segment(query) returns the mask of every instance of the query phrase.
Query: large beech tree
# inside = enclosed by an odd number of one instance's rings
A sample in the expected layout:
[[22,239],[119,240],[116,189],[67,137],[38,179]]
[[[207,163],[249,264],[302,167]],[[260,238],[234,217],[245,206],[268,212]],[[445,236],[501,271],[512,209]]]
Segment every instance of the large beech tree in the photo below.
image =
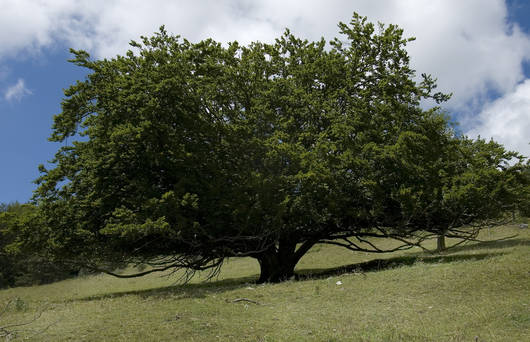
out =
[[32,227],[30,242],[52,257],[108,271],[118,264],[147,263],[153,267],[130,277],[167,269],[207,270],[217,271],[225,258],[245,256],[256,258],[261,266],[260,282],[278,281],[291,277],[300,258],[316,243],[335,243],[353,250],[382,252],[375,242],[379,237],[394,237],[403,243],[393,249],[411,248],[408,238],[418,229],[413,223],[418,214],[418,177],[406,173],[421,170],[431,160],[418,158],[418,170],[411,167],[391,151],[413,156],[418,145],[406,143],[412,139],[427,148],[450,131],[446,118],[435,108],[425,110],[419,106],[422,99],[446,100],[449,96],[433,92],[435,81],[426,74],[417,82],[405,48],[408,41],[397,26],[374,25],[355,14],[349,24],[339,23],[340,39],[311,42],[297,38],[288,31],[271,44],[256,42],[244,47],[235,42],[225,46],[210,39],[195,43],[167,34],[163,28],[153,36],[131,44],[132,51],[112,59],[94,60],[84,51],[75,51],[72,62],[90,71],[87,77],[66,90],[61,113],[56,116],[51,141],[64,142],[48,170],[42,166],[35,199],[42,213],[42,221]]

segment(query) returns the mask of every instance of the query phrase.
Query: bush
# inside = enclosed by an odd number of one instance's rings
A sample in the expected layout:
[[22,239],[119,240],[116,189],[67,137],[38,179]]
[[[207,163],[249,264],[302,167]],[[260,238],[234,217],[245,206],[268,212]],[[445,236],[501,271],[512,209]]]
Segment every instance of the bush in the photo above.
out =
[[72,267],[52,262],[41,257],[34,255],[29,251],[17,250],[8,248],[16,239],[17,233],[22,225],[27,223],[29,216],[35,214],[36,210],[35,206],[28,204],[20,204],[16,202],[8,204],[0,204],[0,288],[19,286],[38,285],[53,282],[77,275],[78,270]]

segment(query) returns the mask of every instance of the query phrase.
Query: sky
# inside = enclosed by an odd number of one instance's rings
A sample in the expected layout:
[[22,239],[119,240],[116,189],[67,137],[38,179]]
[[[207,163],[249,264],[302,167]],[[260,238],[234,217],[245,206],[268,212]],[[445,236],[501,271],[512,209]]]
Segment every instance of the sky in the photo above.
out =
[[530,155],[530,1],[522,0],[309,0],[102,0],[0,0],[0,203],[29,201],[36,186],[33,182],[39,175],[37,167],[52,159],[60,144],[48,142],[54,115],[60,113],[64,90],[76,81],[84,79],[86,71],[67,62],[70,48],[87,50],[93,58],[109,58],[127,53],[129,41],[155,33],[162,24],[168,32],[196,42],[209,37],[222,42],[237,41],[244,44],[254,41],[271,42],[288,28],[297,36],[311,40],[330,39],[338,36],[337,23],[350,21],[353,11],[368,17],[369,21],[396,24],[404,29],[405,36],[417,38],[407,46],[416,74],[427,73],[437,78],[440,92],[454,93],[452,99],[442,106],[452,119],[459,122],[458,130],[471,137],[491,138],[526,156]]

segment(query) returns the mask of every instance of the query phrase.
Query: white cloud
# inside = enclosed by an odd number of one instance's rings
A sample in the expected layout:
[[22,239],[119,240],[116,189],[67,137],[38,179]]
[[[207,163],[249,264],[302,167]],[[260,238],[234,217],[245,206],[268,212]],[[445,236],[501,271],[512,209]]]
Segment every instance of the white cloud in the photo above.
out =
[[60,0],[0,0],[0,59],[32,55],[44,48],[64,45],[87,50],[97,57],[107,57],[125,53],[131,39],[137,40],[140,35],[151,35],[162,23],[170,33],[179,34],[193,42],[210,37],[223,42],[237,40],[244,44],[254,40],[270,41],[278,37],[287,26],[297,35],[312,40],[322,37],[330,39],[338,35],[337,26],[338,21],[348,22],[355,11],[368,17],[370,21],[396,24],[403,28],[406,36],[416,36],[417,40],[409,44],[412,64],[419,74],[426,72],[438,78],[440,91],[455,93],[447,108],[472,116],[491,106],[488,95],[494,93],[504,98],[515,92],[524,77],[521,63],[530,59],[530,38],[515,25],[507,22],[507,8],[504,0],[376,0],[224,0],[181,1],[161,0],[100,0],[82,1]]
[[296,34],[310,39],[331,38],[337,35],[337,22],[350,20],[353,10],[368,16],[370,20],[397,24],[404,28],[407,36],[417,36],[417,41],[410,44],[412,62],[418,73],[427,72],[438,78],[441,90],[455,93],[450,105],[455,108],[462,108],[471,103],[481,104],[489,90],[503,94],[511,91],[522,79],[521,61],[530,57],[530,39],[516,27],[506,22],[507,10],[502,0],[440,0],[420,1],[414,0],[358,1],[338,0],[302,0],[229,0],[225,1],[103,0],[81,1],[59,0],[3,0],[0,4],[0,57],[32,53],[61,41],[72,47],[87,49],[99,57],[109,57],[127,50],[129,41],[156,31],[164,23],[168,30],[194,41],[210,37],[224,42],[235,40],[245,43],[256,40],[273,41],[287,26]]
[[476,118],[477,122],[474,128],[466,133],[471,137],[475,137],[480,136],[487,139],[492,138],[497,141],[503,143],[507,149],[517,151],[530,158],[530,78],[523,83],[516,87],[514,91],[488,105]]
[[4,96],[5,100],[10,101],[17,100],[15,101],[20,101],[23,97],[27,95],[31,95],[33,93],[28,89],[27,89],[25,85],[25,81],[22,79],[18,79],[17,83],[7,88],[7,89],[4,94]]

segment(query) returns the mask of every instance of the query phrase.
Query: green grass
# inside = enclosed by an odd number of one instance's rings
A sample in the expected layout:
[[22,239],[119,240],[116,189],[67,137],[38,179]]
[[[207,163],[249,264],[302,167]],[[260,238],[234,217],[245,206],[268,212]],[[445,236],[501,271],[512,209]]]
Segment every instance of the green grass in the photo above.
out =
[[[421,254],[420,250],[378,255],[351,252],[330,246],[317,246],[301,260],[297,270],[304,275],[303,280],[261,285],[254,284],[258,270],[258,264],[252,259],[231,259],[225,266],[219,278],[205,283],[198,277],[186,285],[175,284],[175,277],[162,277],[155,275],[126,280],[103,275],[87,276],[42,286],[9,289],[0,291],[0,303],[5,303],[11,298],[20,298],[0,319],[0,325],[30,320],[40,310],[44,310],[40,318],[25,327],[18,337],[37,341],[338,341],[530,341],[530,230],[513,227],[505,227],[482,233],[482,239],[492,239],[519,233],[515,239],[495,242],[469,244],[442,255]],[[239,297],[259,302],[232,302]]]

